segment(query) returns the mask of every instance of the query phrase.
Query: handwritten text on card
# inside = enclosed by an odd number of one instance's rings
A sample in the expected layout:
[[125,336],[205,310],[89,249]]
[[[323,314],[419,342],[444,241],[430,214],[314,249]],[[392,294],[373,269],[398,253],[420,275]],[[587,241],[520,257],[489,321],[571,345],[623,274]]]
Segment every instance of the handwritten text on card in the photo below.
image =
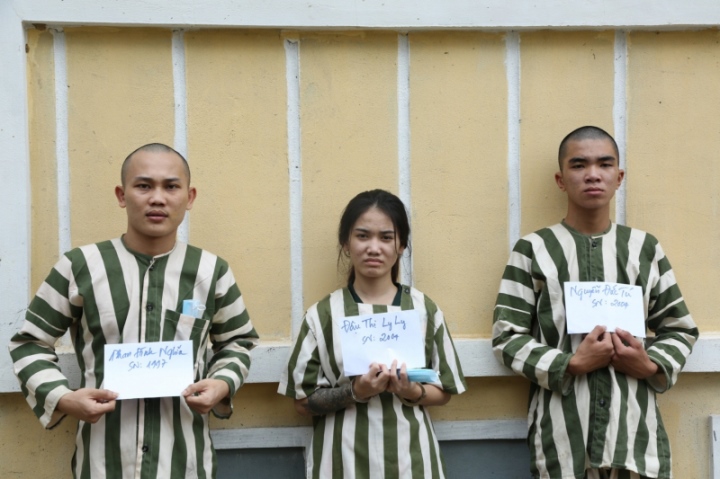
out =
[[119,393],[119,399],[145,398],[156,397],[179,396],[182,391],[193,382],[193,358],[192,341],[171,341],[167,342],[110,344],[105,345],[105,373],[104,388]]
[[618,327],[630,332],[635,337],[645,337],[645,316],[641,286],[603,282],[565,282],[564,286],[567,328],[569,334],[588,333],[597,325],[603,325],[607,327],[608,331],[612,332]]
[[[396,314],[391,316],[383,315],[379,318],[369,317],[361,320],[351,319],[343,319],[341,329],[347,334],[363,330],[371,332],[362,337],[362,345],[369,343],[376,342],[399,341],[401,332],[407,329],[407,322]],[[395,327],[396,333],[392,332]]]
[[404,362],[408,368],[421,368],[425,366],[423,334],[424,326],[421,322],[418,311],[408,310],[369,315],[338,318],[335,325],[340,335],[344,370],[346,376],[364,375],[368,370],[371,363],[376,362],[390,366],[394,360],[398,360],[398,366]]

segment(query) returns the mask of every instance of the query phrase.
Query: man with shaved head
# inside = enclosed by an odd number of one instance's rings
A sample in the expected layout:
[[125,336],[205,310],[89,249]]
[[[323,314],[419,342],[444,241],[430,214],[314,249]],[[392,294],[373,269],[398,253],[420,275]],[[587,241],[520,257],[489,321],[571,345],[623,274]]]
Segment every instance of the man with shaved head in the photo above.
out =
[[[72,467],[73,477],[157,478],[216,477],[216,460],[208,428],[208,412],[225,419],[232,413],[231,398],[246,379],[250,365],[250,350],[258,340],[229,265],[216,255],[176,240],[177,230],[198,194],[191,185],[188,163],[176,150],[157,142],[137,148],[125,159],[121,171],[121,184],[114,189],[118,203],[127,213],[127,231],[119,238],[73,249],[59,260],[29,305],[22,328],[11,340],[10,351],[25,397],[44,427],[53,428],[66,414],[79,420]],[[105,344],[138,343],[150,346],[159,341],[192,341],[195,380],[179,396],[118,400],[118,393],[104,389],[104,348]],[[82,374],[80,388],[73,391],[58,366],[54,343],[69,329]],[[186,301],[196,307],[191,311],[184,311]],[[210,344],[214,353],[208,361],[207,349]]]
[[[685,304],[669,262],[657,239],[648,233],[610,221],[610,203],[624,176],[615,139],[599,127],[585,126],[570,132],[561,143],[558,156],[559,170],[555,175],[556,184],[568,197],[567,215],[560,223],[532,233],[516,242],[505,270],[494,310],[493,349],[500,362],[531,381],[528,420],[528,440],[533,478],[612,479],[671,478],[670,444],[656,404],[656,396],[674,385],[699,334]],[[633,336],[625,327],[606,327],[618,312],[610,312],[586,334],[570,334],[567,325],[565,286],[569,282],[592,282],[609,291],[630,289],[623,285],[638,286],[636,299],[644,311],[633,318],[641,331],[653,333],[646,338]]]

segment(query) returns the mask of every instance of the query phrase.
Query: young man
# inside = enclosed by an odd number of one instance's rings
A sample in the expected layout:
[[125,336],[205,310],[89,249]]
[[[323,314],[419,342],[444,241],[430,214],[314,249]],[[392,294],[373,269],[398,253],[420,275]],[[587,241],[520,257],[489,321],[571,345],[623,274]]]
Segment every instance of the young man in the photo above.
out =
[[[526,236],[515,245],[504,273],[494,312],[493,349],[499,361],[531,381],[528,419],[532,474],[537,478],[671,478],[671,462],[669,442],[657,408],[655,395],[669,389],[676,381],[698,335],[698,331],[686,307],[669,262],[657,240],[651,234],[610,222],[610,202],[625,176],[620,168],[617,145],[611,136],[599,128],[588,126],[573,131],[562,141],[559,151],[559,172],[554,176],[558,187],[568,195],[567,214],[562,222]],[[568,281],[588,281],[639,285],[642,290],[646,329],[655,333],[643,341],[618,327],[612,334],[601,324],[585,335],[567,333],[563,284]]]
[[[248,374],[251,349],[258,341],[229,265],[217,256],[176,240],[177,229],[196,198],[196,189],[190,186],[190,172],[186,161],[178,152],[162,144],[148,144],[132,152],[122,165],[121,184],[114,189],[119,205],[127,211],[127,231],[121,238],[73,249],[59,260],[28,307],[25,323],[9,344],[15,371],[29,404],[45,428],[53,428],[66,414],[79,419],[75,455],[72,462],[73,476],[98,478],[215,477],[216,460],[208,429],[208,412],[212,410],[217,417],[226,418],[232,413],[231,399]],[[104,344],[151,342],[193,340],[195,381],[178,397],[118,400],[115,392],[104,390]],[[58,367],[54,342],[69,329],[82,374],[80,389],[73,391]],[[195,316],[183,314],[183,300],[199,300],[206,308]],[[214,354],[207,362],[207,343],[211,341]]]

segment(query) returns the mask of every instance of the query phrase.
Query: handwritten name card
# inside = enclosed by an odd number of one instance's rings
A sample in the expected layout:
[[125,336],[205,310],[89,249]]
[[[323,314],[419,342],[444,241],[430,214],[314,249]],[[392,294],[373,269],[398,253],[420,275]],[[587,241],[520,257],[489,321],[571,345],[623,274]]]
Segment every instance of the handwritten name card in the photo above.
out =
[[394,360],[398,360],[398,367],[404,362],[408,368],[423,368],[425,364],[422,324],[418,311],[412,310],[401,311],[361,316],[347,317],[336,319],[336,327],[341,340],[342,355],[345,375],[350,376],[366,374],[371,363],[375,362],[391,366]]
[[193,351],[192,341],[169,341],[165,342],[110,344],[104,345],[104,388],[119,393],[118,399],[127,399],[180,396],[181,392],[193,382]]
[[589,333],[596,325],[604,325],[610,333],[618,327],[629,332],[635,337],[646,337],[644,306],[641,287],[632,285],[602,282],[565,282],[564,287],[564,296],[565,302],[568,334]]

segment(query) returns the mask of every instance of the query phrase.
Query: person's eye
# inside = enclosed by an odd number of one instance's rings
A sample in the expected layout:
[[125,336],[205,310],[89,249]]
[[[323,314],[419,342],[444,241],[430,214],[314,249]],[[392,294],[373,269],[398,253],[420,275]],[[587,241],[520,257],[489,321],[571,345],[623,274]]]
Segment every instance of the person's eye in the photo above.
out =
[[151,187],[147,184],[142,183],[140,184],[135,185],[136,188],[141,189],[148,189]]
[[168,184],[168,189],[174,190],[175,189],[179,189],[180,187],[180,185],[176,184],[170,184],[169,186]]

